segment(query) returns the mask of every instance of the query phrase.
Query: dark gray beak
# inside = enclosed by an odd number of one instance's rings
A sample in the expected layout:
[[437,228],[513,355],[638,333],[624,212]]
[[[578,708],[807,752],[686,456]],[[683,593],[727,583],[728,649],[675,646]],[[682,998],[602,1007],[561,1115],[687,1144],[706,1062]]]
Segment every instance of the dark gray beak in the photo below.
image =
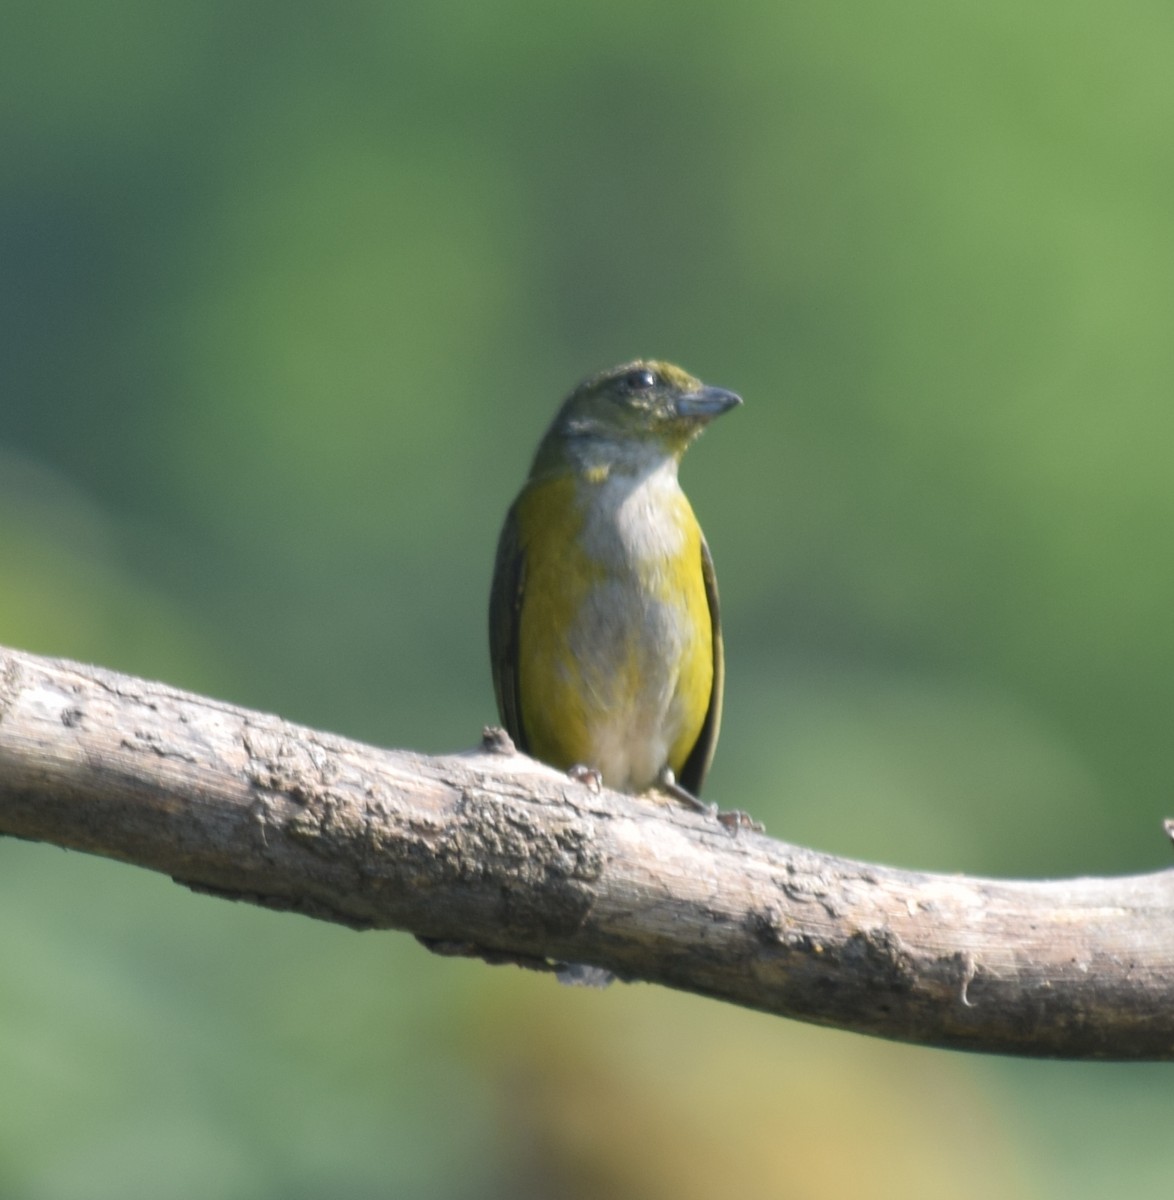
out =
[[682,394],[676,398],[675,405],[678,416],[689,419],[710,420],[743,402],[740,396],[722,388],[706,386],[696,391]]

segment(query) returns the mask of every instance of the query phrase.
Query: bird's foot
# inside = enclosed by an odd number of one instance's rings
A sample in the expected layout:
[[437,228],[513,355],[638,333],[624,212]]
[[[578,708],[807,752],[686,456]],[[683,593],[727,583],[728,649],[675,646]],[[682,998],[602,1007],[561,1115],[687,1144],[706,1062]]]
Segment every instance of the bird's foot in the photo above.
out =
[[718,812],[716,816],[719,823],[724,827],[734,832],[740,829],[744,829],[754,832],[765,832],[765,827],[763,823],[754,819],[747,813],[741,810],[730,810],[725,812]]
[[664,766],[658,774],[655,785],[658,789],[695,811],[707,815],[717,815],[717,805],[704,803],[676,781],[675,775],[671,768]]
[[598,794],[602,787],[602,776],[599,771],[584,764],[576,764],[567,770],[567,775],[572,779],[584,785],[594,794]]
[[758,832],[764,832],[763,824],[753,819],[746,813],[739,810],[724,812],[720,811],[716,804],[706,804],[678,783],[671,768],[665,766],[658,776],[656,783],[658,788],[692,809],[705,815],[714,817],[719,824],[733,832],[742,829]]

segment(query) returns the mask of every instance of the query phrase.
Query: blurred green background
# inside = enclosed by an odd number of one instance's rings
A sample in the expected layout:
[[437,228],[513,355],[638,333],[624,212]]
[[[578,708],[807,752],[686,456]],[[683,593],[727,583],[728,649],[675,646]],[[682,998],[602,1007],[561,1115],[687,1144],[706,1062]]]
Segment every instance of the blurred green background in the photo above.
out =
[[[349,4],[14,2],[5,7],[0,80],[0,642],[142,674],[381,744],[440,751],[470,746],[493,715],[483,613],[497,528],[555,403],[583,374],[640,354],[668,358],[747,399],[690,454],[682,475],[713,547],[723,591],[728,665],[725,729],[708,792],[758,815],[777,836],[848,855],[926,869],[1032,876],[1151,870],[1171,861],[1159,819],[1172,814],[1174,683],[1174,337],[1174,9],[1139,3],[846,4],[601,0],[568,7],[480,0]],[[1167,1067],[1027,1063],[920,1050],[792,1024],[640,985],[582,992],[519,971],[433,958],[403,934],[361,934],[186,893],[162,877],[42,846],[0,841],[0,1196],[7,1200],[565,1197],[1163,1197],[1169,1194],[1174,1087]]]

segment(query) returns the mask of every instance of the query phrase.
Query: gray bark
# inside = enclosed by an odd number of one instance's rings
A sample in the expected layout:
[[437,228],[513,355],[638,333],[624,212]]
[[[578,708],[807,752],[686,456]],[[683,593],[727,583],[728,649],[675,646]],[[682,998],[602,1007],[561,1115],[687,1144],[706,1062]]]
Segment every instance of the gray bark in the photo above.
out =
[[436,757],[379,749],[171,688],[88,666],[0,649],[0,832],[94,853],[161,871],[192,888],[361,928],[410,930],[432,949],[545,968],[582,964],[802,1020],[918,1043],[982,1051],[1075,1058],[1168,1059],[1174,1056],[1174,873],[1036,882],[993,880],[892,870],[815,853],[671,804],[592,789],[512,752],[503,734],[471,753]]

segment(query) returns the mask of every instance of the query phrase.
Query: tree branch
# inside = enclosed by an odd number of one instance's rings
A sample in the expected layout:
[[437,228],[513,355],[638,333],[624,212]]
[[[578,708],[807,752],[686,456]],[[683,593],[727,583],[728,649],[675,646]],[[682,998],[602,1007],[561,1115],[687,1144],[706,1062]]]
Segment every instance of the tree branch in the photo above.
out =
[[898,871],[820,855],[674,806],[589,788],[500,746],[441,758],[377,749],[268,716],[101,669],[0,649],[0,832],[99,854],[163,872],[193,888],[353,926],[409,930],[435,949],[539,966],[576,962],[790,1017],[917,1043],[996,1052],[1081,1058],[1174,1059],[1174,873],[1044,882],[999,881]]

